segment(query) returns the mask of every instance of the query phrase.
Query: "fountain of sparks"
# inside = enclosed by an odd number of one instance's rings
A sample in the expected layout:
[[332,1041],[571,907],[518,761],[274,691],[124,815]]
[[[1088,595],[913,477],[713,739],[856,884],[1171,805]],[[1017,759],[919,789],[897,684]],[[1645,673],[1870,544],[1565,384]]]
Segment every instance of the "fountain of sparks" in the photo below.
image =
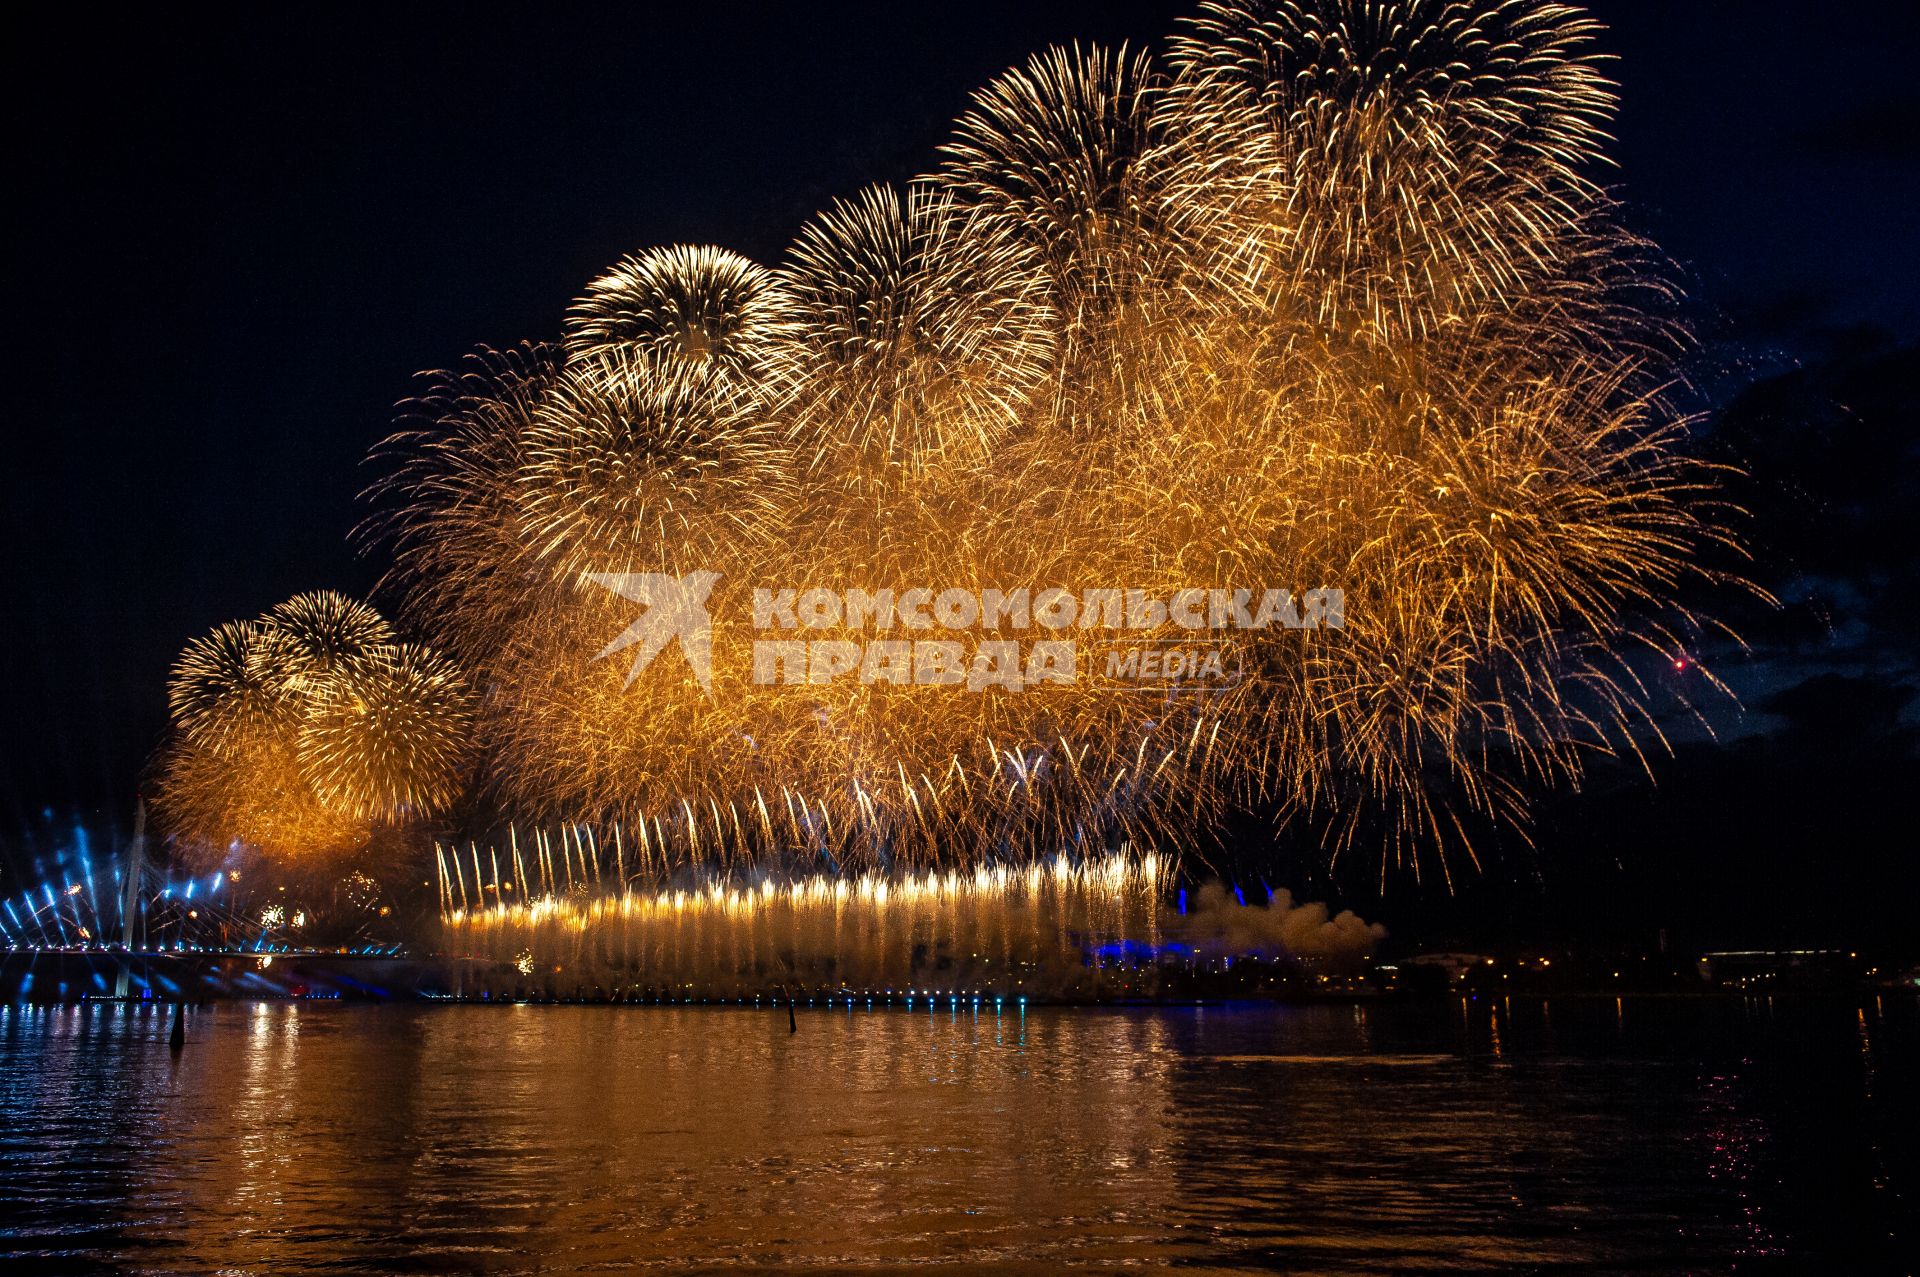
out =
[[592,986],[638,996],[743,998],[781,987],[853,996],[901,996],[970,990],[1002,996],[1103,997],[1125,990],[1135,963],[1157,953],[1162,925],[1163,858],[1129,849],[1087,857],[1056,857],[943,872],[720,876],[675,885],[626,876],[583,829],[494,848],[440,846],[436,850],[446,948],[454,955],[496,964],[506,987],[527,990]]

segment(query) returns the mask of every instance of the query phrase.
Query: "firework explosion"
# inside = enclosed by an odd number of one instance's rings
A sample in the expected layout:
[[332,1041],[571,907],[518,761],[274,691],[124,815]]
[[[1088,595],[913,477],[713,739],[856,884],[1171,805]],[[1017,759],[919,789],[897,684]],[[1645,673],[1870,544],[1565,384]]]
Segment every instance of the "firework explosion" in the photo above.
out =
[[[1732,546],[1713,471],[1688,457],[1670,393],[1683,344],[1655,253],[1621,229],[1596,176],[1614,97],[1592,43],[1598,27],[1574,8],[1532,0],[1240,0],[1203,6],[1161,60],[1102,48],[1050,49],[981,90],[928,178],[839,201],[800,232],[785,261],[771,271],[714,247],[653,249],[595,280],[570,315],[565,344],[485,353],[417,400],[410,428],[390,441],[381,520],[410,620],[470,672],[491,800],[529,819],[625,829],[633,873],[773,866],[904,872],[1135,846],[1182,846],[1238,809],[1320,828],[1332,855],[1378,845],[1381,866],[1451,872],[1481,826],[1524,827],[1530,791],[1578,781],[1590,757],[1658,738],[1637,658],[1689,648],[1701,624],[1675,601],[1711,547]],[[1237,635],[1246,678],[1203,698],[1123,695],[1085,680],[1015,693],[840,680],[770,684],[751,676],[743,615],[753,587],[1062,586],[1116,582],[1158,595],[1268,583],[1345,590],[1345,628]],[[716,572],[710,695],[681,660],[660,659],[628,682],[623,662],[595,660],[633,613],[588,574]],[[283,711],[244,633],[220,631],[194,650],[233,703],[205,723],[184,683],[181,729],[209,757]],[[341,761],[360,789],[311,783],[315,809],[360,820],[420,782],[369,775],[362,743],[313,724],[287,757]]]
[[421,646],[398,642],[389,623],[365,604],[325,591],[295,596],[256,621],[225,624],[187,646],[175,665],[168,694],[177,733],[158,766],[157,806],[183,846],[216,859],[235,843],[288,862],[337,857],[364,849],[380,828],[443,812],[459,794],[469,746],[471,697],[453,665]]

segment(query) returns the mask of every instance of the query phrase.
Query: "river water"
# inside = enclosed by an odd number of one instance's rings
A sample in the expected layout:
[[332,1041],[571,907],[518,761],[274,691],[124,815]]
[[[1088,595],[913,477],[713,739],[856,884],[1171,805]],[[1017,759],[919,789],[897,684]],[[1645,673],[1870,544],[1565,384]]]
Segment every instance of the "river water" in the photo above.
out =
[[801,1010],[792,1035],[784,1013],[744,1009],[227,1003],[189,1013],[185,1049],[172,1053],[164,1010],[0,1008],[0,1256],[19,1272],[683,1272],[759,1266],[1053,1273],[1074,1264],[1368,1273],[1453,1271],[1913,1271],[1920,1014],[1911,998],[1846,1002],[1519,999],[1290,1008]]

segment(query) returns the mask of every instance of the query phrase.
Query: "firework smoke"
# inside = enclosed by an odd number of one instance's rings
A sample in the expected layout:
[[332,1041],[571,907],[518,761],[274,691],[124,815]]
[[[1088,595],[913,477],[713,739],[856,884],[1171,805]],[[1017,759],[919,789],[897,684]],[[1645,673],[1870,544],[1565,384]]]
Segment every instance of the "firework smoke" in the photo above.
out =
[[1386,929],[1380,924],[1367,924],[1350,910],[1331,915],[1325,904],[1311,903],[1295,906],[1290,891],[1278,890],[1266,904],[1246,904],[1219,882],[1199,887],[1186,914],[1165,920],[1164,934],[1206,954],[1283,956],[1351,965],[1369,956],[1386,937]]

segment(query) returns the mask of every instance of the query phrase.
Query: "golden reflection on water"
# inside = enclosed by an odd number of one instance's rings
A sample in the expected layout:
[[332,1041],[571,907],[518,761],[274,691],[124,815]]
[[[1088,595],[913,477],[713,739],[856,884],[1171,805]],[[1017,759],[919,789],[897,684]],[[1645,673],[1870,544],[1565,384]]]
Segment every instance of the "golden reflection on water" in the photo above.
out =
[[[1774,1107],[1744,1054],[1707,1068],[1688,1052],[1629,1050],[1612,1002],[1554,1007],[1500,1004],[1137,1011],[814,1009],[789,1036],[785,1015],[716,1008],[222,1006],[190,1014],[187,1048],[168,1053],[164,1011],[0,1010],[9,1205],[33,1227],[8,1238],[26,1256],[70,1250],[162,1271],[253,1273],[410,1268],[507,1273],[660,1267],[910,1265],[939,1260],[1015,1272],[1055,1272],[1064,1264],[1133,1261],[1345,1271],[1711,1264],[1717,1256],[1794,1254],[1793,1208],[1776,1147],[1792,1112]],[[1908,1170],[1880,1140],[1864,1165],[1823,1166],[1818,1174],[1885,1186]],[[1868,1027],[1847,1010],[1819,1067],[1859,1070]],[[1908,1049],[1877,1029],[1873,1054]]]

